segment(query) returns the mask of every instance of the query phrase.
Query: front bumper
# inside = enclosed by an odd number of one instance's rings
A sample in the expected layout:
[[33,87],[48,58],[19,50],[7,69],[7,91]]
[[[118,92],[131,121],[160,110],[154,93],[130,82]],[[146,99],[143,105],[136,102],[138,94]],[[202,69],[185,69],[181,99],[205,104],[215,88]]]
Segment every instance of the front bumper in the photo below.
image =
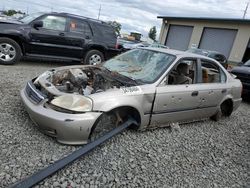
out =
[[74,145],[87,144],[89,136],[92,127],[98,118],[102,113],[100,112],[88,112],[81,114],[70,114],[56,111],[52,109],[44,107],[45,99],[38,104],[33,103],[28,97],[24,88],[20,93],[21,94],[21,98],[29,115],[32,120],[39,128],[42,132],[50,136],[56,137],[57,141],[64,144],[70,144]]

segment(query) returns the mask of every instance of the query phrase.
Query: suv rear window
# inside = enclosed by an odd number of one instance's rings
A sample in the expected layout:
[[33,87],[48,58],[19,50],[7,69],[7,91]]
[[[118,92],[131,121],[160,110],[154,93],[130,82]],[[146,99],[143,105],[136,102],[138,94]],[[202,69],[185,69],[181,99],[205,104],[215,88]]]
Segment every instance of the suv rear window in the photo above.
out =
[[99,30],[103,33],[103,35],[112,37],[116,37],[115,31],[114,31],[113,27],[108,25],[102,24],[98,24],[96,25]]

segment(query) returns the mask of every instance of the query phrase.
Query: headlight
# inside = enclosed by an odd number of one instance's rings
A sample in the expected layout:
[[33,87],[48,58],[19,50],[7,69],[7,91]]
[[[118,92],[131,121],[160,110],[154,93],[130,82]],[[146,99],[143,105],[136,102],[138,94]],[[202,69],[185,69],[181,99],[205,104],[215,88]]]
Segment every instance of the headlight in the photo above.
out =
[[70,110],[78,112],[82,112],[91,111],[92,109],[92,100],[86,97],[78,95],[73,95],[74,94],[70,95],[63,95],[56,98],[51,101],[51,104],[55,105],[55,106]]

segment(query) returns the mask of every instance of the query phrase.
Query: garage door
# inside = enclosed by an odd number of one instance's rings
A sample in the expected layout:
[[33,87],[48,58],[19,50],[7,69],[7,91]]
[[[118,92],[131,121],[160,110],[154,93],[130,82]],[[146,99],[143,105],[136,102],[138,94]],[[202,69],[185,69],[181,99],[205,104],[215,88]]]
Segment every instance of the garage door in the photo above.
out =
[[188,48],[188,47],[192,33],[193,29],[193,27],[189,26],[171,25],[170,25],[167,37],[165,44],[167,46],[173,49],[182,50],[187,50]]
[[231,49],[233,45],[237,32],[237,30],[226,29],[208,28],[204,28],[201,41],[199,47],[199,48],[204,49],[217,51],[223,54],[228,58],[230,54]]

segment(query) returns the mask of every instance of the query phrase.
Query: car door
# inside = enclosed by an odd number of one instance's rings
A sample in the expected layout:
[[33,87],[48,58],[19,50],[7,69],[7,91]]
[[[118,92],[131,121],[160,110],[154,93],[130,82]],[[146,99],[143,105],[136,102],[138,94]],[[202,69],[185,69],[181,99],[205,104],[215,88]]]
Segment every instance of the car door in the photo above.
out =
[[205,59],[201,59],[198,63],[199,64],[198,68],[199,67],[198,71],[200,72],[201,76],[199,82],[200,103],[199,108],[204,109],[206,109],[206,113],[209,113],[213,115],[218,108],[217,108],[220,104],[225,95],[229,92],[230,88],[227,88],[227,84],[225,84],[226,80],[226,75],[224,72],[217,63],[210,60]]
[[70,55],[71,51],[70,47],[69,42],[65,36],[66,32],[66,28],[67,20],[65,17],[54,15],[46,15],[38,19],[42,21],[43,21],[43,27],[35,28],[32,27],[30,32],[29,51],[28,53],[41,55],[54,56],[62,56],[67,57]]
[[84,54],[86,51],[88,43],[92,40],[92,32],[88,23],[85,21],[81,19],[71,18],[69,18],[68,26],[67,28],[68,32],[65,33],[65,36],[69,46],[73,49],[70,55],[72,57],[83,58]]
[[[154,103],[152,116],[150,126],[155,126],[164,125],[168,123],[175,122],[189,121],[198,117],[196,113],[200,103],[199,98],[199,87],[196,83],[197,79],[197,59],[181,59],[176,65],[170,72],[167,76],[165,81],[160,84],[156,89],[156,94]],[[176,67],[183,62],[188,63],[191,71],[188,76],[192,79],[192,84],[174,84],[171,80],[172,77],[175,77],[176,71]]]

